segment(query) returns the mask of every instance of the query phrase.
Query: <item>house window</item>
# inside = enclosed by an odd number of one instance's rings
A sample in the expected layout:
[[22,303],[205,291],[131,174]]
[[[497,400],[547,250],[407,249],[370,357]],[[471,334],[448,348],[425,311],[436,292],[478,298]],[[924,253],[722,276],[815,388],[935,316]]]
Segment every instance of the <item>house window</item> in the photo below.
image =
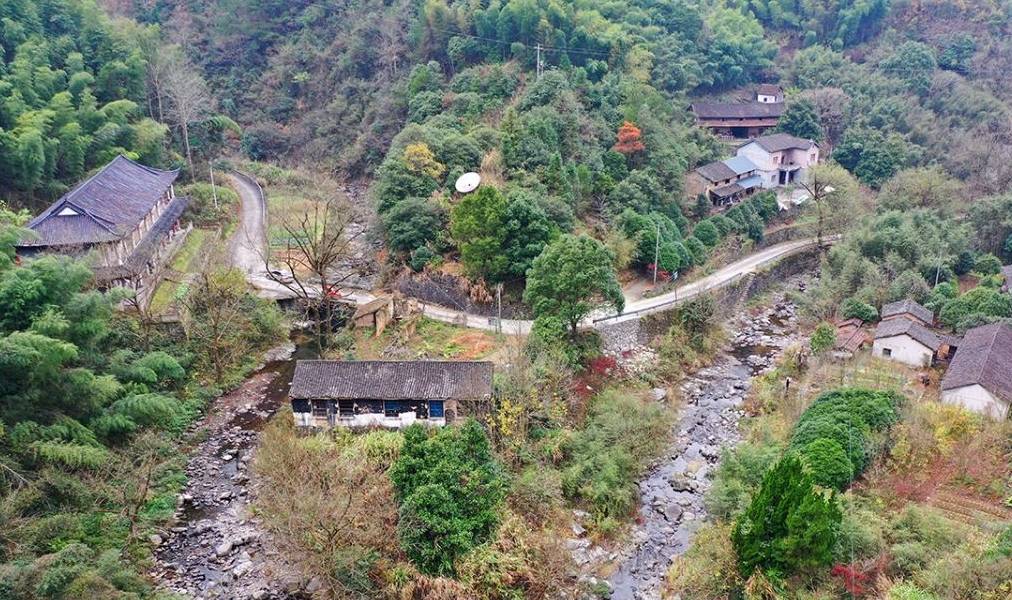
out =
[[354,415],[354,402],[350,400],[342,400],[338,402],[339,415],[340,417],[345,418],[345,417],[350,418]]
[[370,400],[363,402],[358,402],[356,406],[356,414],[384,414],[384,404],[382,400]]
[[386,401],[384,407],[384,413],[386,417],[399,417],[400,413],[401,413],[404,406],[404,401]]
[[327,401],[321,400],[314,400],[312,404],[312,414],[314,418],[326,418],[328,412]]
[[429,401],[429,413],[431,418],[442,418],[444,415],[444,405],[443,401]]
[[893,351],[889,348],[883,348],[882,355],[885,357],[891,357]]

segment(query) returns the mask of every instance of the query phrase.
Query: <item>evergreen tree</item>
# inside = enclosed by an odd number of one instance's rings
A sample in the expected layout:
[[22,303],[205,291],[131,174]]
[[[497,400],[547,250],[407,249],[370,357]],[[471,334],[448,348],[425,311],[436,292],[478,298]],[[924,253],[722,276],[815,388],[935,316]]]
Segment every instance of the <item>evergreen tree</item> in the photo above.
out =
[[832,492],[823,492],[816,488],[810,474],[806,472],[800,458],[793,454],[788,454],[769,470],[764,477],[760,489],[745,512],[740,515],[733,526],[732,539],[742,576],[748,578],[754,571],[775,569],[787,576],[802,569],[829,564],[833,547],[836,541],[842,516],[836,497]]

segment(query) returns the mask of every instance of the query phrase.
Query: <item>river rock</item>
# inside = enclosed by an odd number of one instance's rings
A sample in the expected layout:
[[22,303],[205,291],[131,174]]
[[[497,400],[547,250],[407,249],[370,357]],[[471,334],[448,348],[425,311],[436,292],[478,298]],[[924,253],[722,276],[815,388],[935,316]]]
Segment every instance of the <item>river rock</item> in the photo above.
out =
[[225,541],[215,547],[215,552],[216,556],[221,557],[228,555],[232,551],[233,547],[233,543],[229,541]]
[[161,536],[157,534],[151,534],[148,539],[151,545],[156,547],[161,545],[164,542]]

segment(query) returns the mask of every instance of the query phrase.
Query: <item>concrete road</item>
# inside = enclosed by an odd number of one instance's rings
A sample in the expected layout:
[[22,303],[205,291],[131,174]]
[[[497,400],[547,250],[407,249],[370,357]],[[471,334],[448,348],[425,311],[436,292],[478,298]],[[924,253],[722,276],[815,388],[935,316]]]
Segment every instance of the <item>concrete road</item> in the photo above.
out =
[[[247,279],[261,297],[277,300],[295,297],[292,292],[266,275],[263,258],[267,249],[266,230],[266,200],[261,189],[251,177],[233,172],[229,177],[241,200],[241,221],[229,244],[233,264],[247,274]],[[816,245],[816,240],[811,238],[777,244],[750,255],[698,280],[654,297],[628,302],[623,313],[618,315],[606,312],[596,312],[584,320],[583,327],[594,328],[639,318],[646,314],[662,311],[709,290],[723,286],[768,264]],[[422,304],[422,314],[432,319],[461,326],[495,332],[499,328],[493,319],[437,305]],[[502,333],[512,335],[528,335],[533,321],[504,319],[501,325]],[[376,298],[372,293],[362,290],[348,290],[345,297],[357,304],[366,303]],[[840,238],[826,238],[826,243],[832,243]]]
[[229,250],[233,265],[247,274],[259,273],[265,269],[263,257],[267,246],[266,235],[266,207],[264,198],[258,184],[250,177],[235,173],[228,173],[228,180],[240,197],[240,217],[238,225],[229,242]]

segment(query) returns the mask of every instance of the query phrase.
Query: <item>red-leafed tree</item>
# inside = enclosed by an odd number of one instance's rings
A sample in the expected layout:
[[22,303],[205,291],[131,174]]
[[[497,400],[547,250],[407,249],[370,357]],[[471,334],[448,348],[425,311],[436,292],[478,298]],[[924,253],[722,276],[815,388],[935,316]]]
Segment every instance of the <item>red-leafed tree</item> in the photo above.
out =
[[629,121],[625,121],[619,128],[617,134],[617,141],[612,149],[629,157],[646,149],[642,141],[642,132],[635,124]]

